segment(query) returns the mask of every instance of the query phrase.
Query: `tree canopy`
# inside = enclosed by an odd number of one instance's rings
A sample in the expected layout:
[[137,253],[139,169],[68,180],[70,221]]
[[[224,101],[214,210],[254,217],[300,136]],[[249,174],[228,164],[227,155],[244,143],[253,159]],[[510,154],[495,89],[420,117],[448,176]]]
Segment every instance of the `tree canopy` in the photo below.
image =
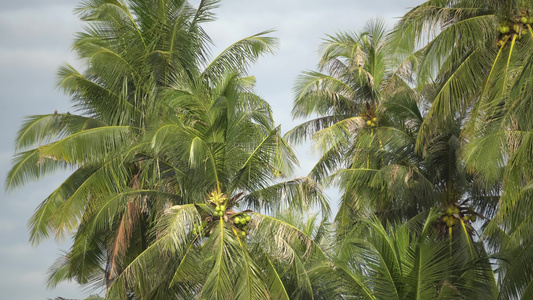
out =
[[[254,91],[255,78],[247,73],[248,67],[276,49],[278,41],[269,30],[238,40],[212,59],[208,51],[211,41],[201,24],[212,21],[218,1],[203,0],[194,5],[184,0],[83,0],[76,12],[86,26],[76,37],[73,48],[84,64],[81,72],[67,64],[59,68],[58,86],[71,97],[77,112],[29,116],[17,134],[14,163],[6,179],[7,190],[20,187],[60,169],[70,169],[73,173],[45,198],[29,222],[30,240],[34,245],[51,236],[72,236],[72,247],[49,269],[49,287],[70,279],[85,287],[104,288],[103,299],[530,299],[533,294],[533,208],[530,201],[533,176],[531,105],[533,1],[454,0],[450,1],[430,0],[409,10],[389,31],[380,18],[369,21],[363,30],[326,36],[316,70],[305,71],[295,80],[292,116],[305,120],[285,134],[274,121],[271,105]],[[310,140],[319,150],[321,157],[307,176],[294,177],[298,161],[292,144]],[[323,189],[333,185],[341,191],[340,206],[333,218]]]

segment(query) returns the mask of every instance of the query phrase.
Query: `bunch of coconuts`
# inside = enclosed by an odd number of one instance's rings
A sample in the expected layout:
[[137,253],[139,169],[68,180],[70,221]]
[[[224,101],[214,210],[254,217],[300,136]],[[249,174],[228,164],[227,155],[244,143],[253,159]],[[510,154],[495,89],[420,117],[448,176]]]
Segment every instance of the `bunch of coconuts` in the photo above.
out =
[[226,205],[228,197],[220,191],[216,190],[214,190],[214,191],[210,193],[208,197],[207,202],[214,206],[215,206],[215,210],[213,214],[213,216],[217,217],[223,217],[225,213],[226,209]]
[[[207,201],[211,208],[214,207],[213,217],[208,217],[207,220],[211,221],[218,217],[223,220],[232,222],[235,228],[238,229],[238,233],[240,237],[244,238],[247,236],[248,224],[251,220],[251,216],[250,216],[245,212],[237,213],[230,209],[226,212],[226,206],[228,197],[218,190],[215,190],[209,194]],[[195,227],[193,231],[194,234],[201,233],[207,224],[202,222],[203,226]]]
[[226,208],[226,207],[223,203],[222,205],[218,205],[215,207],[215,211],[214,216],[217,216],[222,217],[224,215]]
[[477,219],[477,215],[474,211],[472,207],[462,207],[454,205],[449,205],[445,210],[444,214],[440,217],[440,221],[445,224],[449,228],[453,227],[455,224],[459,223],[460,218],[465,222],[475,222]]
[[378,120],[378,118],[370,116],[360,116],[364,119],[366,119],[366,123],[365,121],[366,126],[369,126],[376,127],[376,123]]
[[245,213],[241,213],[243,214],[236,214],[233,219],[233,223],[235,227],[239,229],[240,231],[239,233],[240,237],[244,238],[247,236],[248,224],[251,220],[251,216]]
[[375,117],[371,117],[373,118],[368,118],[366,122],[366,125],[369,126],[375,127],[376,126],[377,118]]
[[533,16],[528,17],[525,13],[521,16],[516,17],[514,21],[510,24],[506,22],[499,25],[498,30],[501,34],[497,44],[500,47],[504,46],[506,42],[512,34],[516,34],[518,38],[521,38],[522,31],[526,25],[527,26],[533,23]]

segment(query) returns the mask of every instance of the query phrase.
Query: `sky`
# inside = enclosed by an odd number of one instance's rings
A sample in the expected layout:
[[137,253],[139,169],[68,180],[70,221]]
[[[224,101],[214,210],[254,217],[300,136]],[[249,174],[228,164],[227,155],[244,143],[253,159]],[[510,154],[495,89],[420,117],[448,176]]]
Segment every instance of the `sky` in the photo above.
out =
[[[292,120],[290,114],[293,98],[292,87],[296,78],[302,71],[315,69],[319,57],[318,48],[326,35],[342,31],[359,31],[369,19],[380,17],[390,26],[410,8],[424,2],[420,0],[273,0],[268,1],[250,0],[223,0],[220,7],[215,10],[218,20],[203,26],[214,42],[213,55],[240,39],[268,29],[276,29],[272,35],[280,38],[280,46],[275,54],[263,58],[249,70],[257,79],[256,92],[272,104],[276,123],[281,124],[284,132],[303,120]],[[14,153],[14,141],[16,133],[26,116],[53,113],[56,109],[60,112],[73,111],[69,98],[55,88],[57,68],[64,62],[75,63],[75,55],[69,51],[75,34],[82,30],[82,25],[73,12],[78,0],[28,0],[22,1],[0,0],[0,117],[0,125],[4,128],[0,133],[0,176],[3,181],[11,165],[11,159]],[[61,253],[69,248],[69,240],[48,240],[35,247],[28,242],[27,221],[37,207],[46,197],[69,174],[61,173],[28,184],[14,191],[0,194],[0,293],[4,299],[30,300],[39,299],[53,299],[59,296],[71,299],[84,299],[90,292],[80,288],[74,283],[64,283],[53,289],[47,289],[45,283],[47,270]],[[302,168],[297,175],[305,175],[317,159],[306,145],[297,148]]]

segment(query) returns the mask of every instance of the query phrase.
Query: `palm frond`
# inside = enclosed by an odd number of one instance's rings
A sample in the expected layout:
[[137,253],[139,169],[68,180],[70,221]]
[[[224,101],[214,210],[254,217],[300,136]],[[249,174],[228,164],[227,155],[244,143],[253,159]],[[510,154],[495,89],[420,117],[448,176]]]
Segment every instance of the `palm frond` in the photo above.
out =
[[73,134],[58,141],[38,148],[39,155],[56,160],[62,160],[68,163],[84,164],[96,160],[101,160],[109,153],[122,146],[125,141],[131,136],[132,128],[128,126],[105,126],[84,130]]
[[219,78],[229,71],[236,71],[240,73],[246,73],[247,68],[261,56],[268,53],[272,53],[277,46],[277,39],[266,36],[274,31],[268,30],[242,39],[234,43],[224,50],[205,67],[202,73],[202,76],[211,80]]
[[44,157],[41,156],[39,149],[30,150],[18,153],[12,160],[13,167],[9,171],[6,177],[5,184],[6,191],[12,190],[21,186],[32,180],[37,180],[43,176],[51,174],[59,169],[64,169],[72,165],[68,163]]

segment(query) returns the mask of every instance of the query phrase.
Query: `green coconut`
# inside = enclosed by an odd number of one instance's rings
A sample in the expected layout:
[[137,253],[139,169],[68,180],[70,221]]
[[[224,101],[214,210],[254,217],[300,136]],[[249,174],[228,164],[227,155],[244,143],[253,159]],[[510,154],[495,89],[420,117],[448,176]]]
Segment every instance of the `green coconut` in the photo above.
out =
[[520,19],[521,23],[526,24],[528,23],[529,19],[525,16],[524,16]]
[[499,29],[500,33],[503,34],[508,33],[510,30],[508,26],[502,25],[504,26],[500,26]]

